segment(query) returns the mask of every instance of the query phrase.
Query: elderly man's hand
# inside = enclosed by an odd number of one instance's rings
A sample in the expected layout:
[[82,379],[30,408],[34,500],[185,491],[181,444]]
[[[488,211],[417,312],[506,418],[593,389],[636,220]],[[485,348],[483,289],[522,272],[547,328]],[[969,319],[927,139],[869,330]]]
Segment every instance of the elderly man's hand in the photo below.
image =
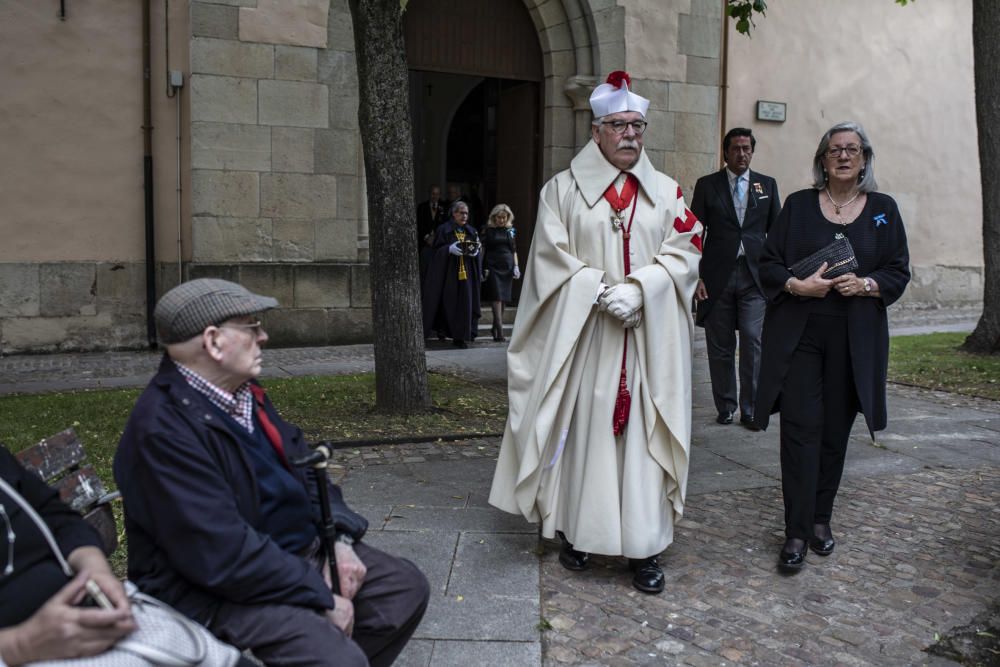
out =
[[340,594],[349,600],[353,598],[360,589],[364,581],[367,571],[366,567],[357,555],[352,546],[341,542],[336,542],[334,548]]
[[641,288],[636,283],[625,282],[611,287],[603,291],[599,299],[599,310],[607,312],[618,319],[624,321],[642,307],[643,303]]
[[624,329],[637,328],[641,325],[643,312],[641,309],[636,311],[631,315],[622,320],[622,325]]
[[339,628],[349,637],[353,633],[354,619],[354,609],[351,601],[339,595],[334,594],[335,609],[325,610],[326,618],[334,625]]
[[10,667],[26,663],[47,660],[57,660],[97,655],[107,650],[119,640],[134,631],[136,627],[128,607],[112,609],[87,608],[76,606],[84,599],[86,582],[90,576],[82,572],[53,596],[26,621],[16,626],[0,631],[0,654]]

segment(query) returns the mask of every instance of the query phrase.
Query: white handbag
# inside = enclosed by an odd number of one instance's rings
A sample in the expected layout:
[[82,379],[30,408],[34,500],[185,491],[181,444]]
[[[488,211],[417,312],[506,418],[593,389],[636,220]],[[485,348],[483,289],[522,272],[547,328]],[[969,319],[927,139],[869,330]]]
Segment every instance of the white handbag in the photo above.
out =
[[[206,629],[163,602],[140,592],[133,582],[125,581],[125,588],[137,630],[118,642],[108,650],[96,656],[29,663],[35,667],[145,667],[151,665],[167,667],[231,667],[239,661],[240,654],[237,649],[221,642]],[[12,487],[0,477],[0,488],[17,503],[32,520],[41,532],[65,574],[71,578],[76,574],[61,553],[49,528],[31,505]]]

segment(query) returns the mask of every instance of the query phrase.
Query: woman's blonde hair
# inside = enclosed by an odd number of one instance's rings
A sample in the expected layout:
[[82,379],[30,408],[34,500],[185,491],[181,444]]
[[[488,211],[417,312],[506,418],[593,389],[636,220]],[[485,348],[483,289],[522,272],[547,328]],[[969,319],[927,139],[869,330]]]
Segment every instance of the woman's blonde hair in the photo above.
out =
[[[488,222],[488,226],[493,227],[502,227],[511,228],[514,219],[514,215],[510,207],[505,204],[498,204],[490,211]],[[501,225],[496,222],[496,217],[500,212],[505,212],[508,216],[506,223],[507,224]]]

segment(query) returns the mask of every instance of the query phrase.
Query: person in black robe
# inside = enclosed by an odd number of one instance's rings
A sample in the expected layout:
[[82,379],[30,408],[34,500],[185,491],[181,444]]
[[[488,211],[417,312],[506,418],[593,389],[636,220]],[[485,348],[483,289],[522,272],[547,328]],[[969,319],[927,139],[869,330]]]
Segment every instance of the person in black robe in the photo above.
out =
[[479,237],[475,229],[467,224],[469,213],[468,204],[459,201],[451,205],[451,219],[438,227],[433,243],[434,253],[424,282],[423,297],[423,316],[425,330],[428,336],[435,332],[440,336],[452,338],[455,347],[466,348],[469,342],[475,339],[480,317],[481,257],[479,250]]

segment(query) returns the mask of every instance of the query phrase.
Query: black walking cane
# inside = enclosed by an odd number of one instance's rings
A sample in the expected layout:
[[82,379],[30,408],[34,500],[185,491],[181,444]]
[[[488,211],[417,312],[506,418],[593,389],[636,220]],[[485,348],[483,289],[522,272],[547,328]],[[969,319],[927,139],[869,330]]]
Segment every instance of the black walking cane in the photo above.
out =
[[332,454],[332,445],[328,442],[324,441],[313,446],[313,451],[305,456],[289,460],[290,464],[296,467],[307,467],[312,468],[316,477],[319,497],[321,517],[321,538],[327,554],[330,569],[331,587],[334,593],[339,593],[339,579],[337,573],[335,554],[336,530],[329,504],[329,494],[326,470],[328,461]]

